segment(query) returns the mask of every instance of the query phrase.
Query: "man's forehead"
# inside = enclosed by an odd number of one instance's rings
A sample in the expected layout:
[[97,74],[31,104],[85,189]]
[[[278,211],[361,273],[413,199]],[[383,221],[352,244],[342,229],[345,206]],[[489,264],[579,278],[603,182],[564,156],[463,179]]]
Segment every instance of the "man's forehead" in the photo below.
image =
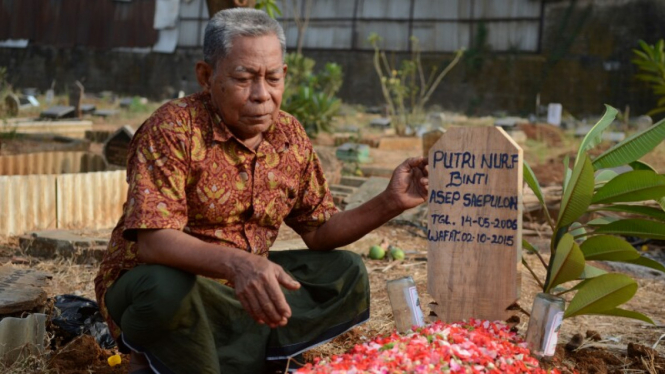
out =
[[[259,72],[259,69],[257,69],[250,67],[242,65],[237,65],[233,70],[236,72],[244,72],[255,73]],[[279,73],[283,70],[283,65],[278,66],[280,67],[271,68],[266,71],[266,73],[270,74]]]

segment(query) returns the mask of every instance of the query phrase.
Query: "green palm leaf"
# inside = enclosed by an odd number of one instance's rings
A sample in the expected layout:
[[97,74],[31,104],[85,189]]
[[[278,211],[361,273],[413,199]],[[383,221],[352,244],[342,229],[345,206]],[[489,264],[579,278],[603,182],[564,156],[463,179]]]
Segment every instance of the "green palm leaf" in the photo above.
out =
[[580,146],[577,154],[576,163],[578,163],[583,153],[594,147],[602,141],[602,134],[605,130],[614,120],[618,112],[617,109],[605,104],[606,109],[605,113],[602,118],[598,121],[586,135],[583,140]]
[[525,160],[523,163],[523,175],[525,180],[527,184],[531,189],[534,193],[543,208],[547,211],[547,209],[543,195],[538,181],[533,171]]
[[634,247],[624,240],[614,236],[604,235],[599,235],[586,240],[579,246],[586,260],[607,261],[613,261],[634,260],[640,257],[640,254],[636,251]]
[[579,222],[575,222],[569,226],[569,234],[573,236],[576,240],[583,240],[586,236],[587,231],[586,230]]
[[568,234],[564,234],[557,247],[554,257],[550,263],[551,270],[549,274],[549,278],[545,284],[545,292],[549,292],[553,288],[560,284],[577,279],[584,269],[585,264],[584,257],[579,247],[575,242],[572,235]]
[[665,196],[665,176],[657,174],[651,171],[643,170],[634,170],[619,175],[608,182],[597,191],[593,197],[592,204],[606,204],[618,202],[630,202],[650,200],[657,200]]
[[569,155],[565,155],[563,162],[564,168],[564,170],[563,189],[564,191],[567,187],[569,182],[572,175],[572,170],[570,169],[569,162]]
[[655,172],[655,169],[647,163],[638,160],[630,163],[629,162],[629,166],[633,168],[633,170],[650,170]]
[[662,108],[656,108],[647,112],[647,115],[651,116],[665,112],[665,107],[660,107]]
[[588,226],[599,226],[606,225],[613,222],[620,220],[621,218],[617,217],[607,216],[602,216],[604,217],[599,217],[592,220],[588,222],[587,223]]
[[650,151],[665,139],[665,120],[662,120],[652,126],[638,133],[633,134],[599,156],[592,162],[595,169],[609,168],[628,164],[639,159]]
[[662,209],[639,205],[617,204],[612,205],[604,206],[593,209],[593,211],[610,211],[637,214],[663,221],[665,221],[665,211]]
[[564,314],[564,318],[585,314],[595,314],[613,309],[631,299],[634,295],[638,287],[637,283],[630,277],[622,274],[610,274],[605,274],[589,279],[577,292],[570,303]]
[[622,317],[640,320],[651,324],[655,324],[653,320],[652,320],[647,316],[641,313],[634,311],[627,310],[619,308],[615,308],[609,310],[593,313],[588,313],[590,314]]
[[665,273],[665,266],[659,262],[643,256],[640,256],[640,257],[634,260],[630,260],[622,261],[623,262],[629,263],[646,267],[657,270],[661,272]]
[[660,240],[665,240],[665,223],[664,223],[641,219],[626,219],[622,220],[618,220],[601,226],[595,229],[594,234],[609,234],[638,237],[643,238],[648,238]]
[[[585,266],[584,271],[580,274],[579,278],[587,280],[587,279],[594,278],[601,275],[606,274],[608,272],[604,270],[594,266],[587,264],[585,264]],[[573,289],[577,290],[581,287],[583,282],[582,282],[573,288]]]
[[586,153],[582,153],[581,158],[576,161],[572,175],[564,193],[561,204],[559,215],[557,221],[557,229],[569,225],[585,213],[591,202],[594,188],[594,181],[593,168]]
[[618,173],[612,170],[606,169],[605,169],[601,171],[595,176],[595,183],[597,184],[602,183],[606,183],[614,178],[619,175]]
[[533,254],[539,253],[539,250],[526,240],[524,239],[522,239],[522,248],[527,250],[530,252],[535,253]]

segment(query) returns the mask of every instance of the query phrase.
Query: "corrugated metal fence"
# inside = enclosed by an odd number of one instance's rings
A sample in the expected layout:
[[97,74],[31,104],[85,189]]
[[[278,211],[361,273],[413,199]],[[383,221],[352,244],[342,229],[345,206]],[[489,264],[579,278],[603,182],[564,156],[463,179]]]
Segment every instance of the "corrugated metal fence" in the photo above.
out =
[[116,224],[122,213],[122,207],[126,199],[127,185],[125,180],[126,172],[122,171],[91,173],[65,174],[57,176],[57,228],[105,228],[112,227]]
[[0,176],[0,235],[6,236],[20,234],[32,229],[51,229],[56,228],[56,175],[29,175],[27,176]]
[[[453,52],[463,47],[471,48],[483,38],[479,36],[480,24],[484,28],[486,48],[496,51],[539,52],[544,0],[291,0],[278,2],[282,15],[277,18],[284,27],[288,49],[297,48],[298,30],[297,22],[304,23],[305,15],[309,14],[308,26],[303,36],[303,49],[373,50],[367,39],[371,33],[376,33],[383,38],[382,49],[392,51],[410,51],[413,45],[409,37],[414,36],[418,38],[421,50],[425,52]],[[180,3],[178,47],[201,47],[205,27],[209,17],[205,0],[191,0]]]
[[34,153],[0,156],[0,175],[8,176],[13,175],[52,174],[56,174],[105,171],[106,165],[102,156],[84,152],[41,152]]
[[121,171],[52,175],[0,176],[0,236],[19,235],[31,230],[88,228],[93,229],[109,228],[114,226],[122,213],[122,206],[126,199],[127,186],[125,180],[125,170]]
[[298,32],[298,22],[303,23],[305,14],[310,13],[308,26],[304,35],[303,48],[318,49],[373,50],[366,38],[374,32],[383,38],[382,49],[394,51],[410,51],[413,45],[409,37],[414,36],[418,38],[421,50],[427,52],[451,52],[463,47],[469,48],[479,41],[479,32],[481,25],[486,30],[485,47],[495,51],[519,51],[538,52],[544,0],[315,0],[295,0],[281,3],[283,15],[279,18],[284,28],[289,49],[296,47]]

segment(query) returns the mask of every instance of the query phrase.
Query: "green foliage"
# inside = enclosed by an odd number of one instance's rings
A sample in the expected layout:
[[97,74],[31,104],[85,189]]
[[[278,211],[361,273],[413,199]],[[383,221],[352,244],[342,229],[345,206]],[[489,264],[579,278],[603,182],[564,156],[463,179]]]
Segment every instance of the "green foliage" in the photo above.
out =
[[128,111],[132,113],[143,113],[151,111],[147,104],[147,101],[137,96],[133,96],[130,104],[128,108]]
[[[0,126],[5,126],[4,122],[4,118],[8,115],[8,111],[5,107],[5,99],[11,91],[11,87],[8,81],[8,77],[7,68],[3,66],[0,66]],[[0,135],[6,139],[13,138],[16,132],[15,128],[8,133],[6,132]]]
[[343,73],[341,67],[334,63],[327,63],[321,71],[316,74],[313,73],[315,61],[300,54],[292,53],[286,55],[285,61],[289,68],[286,80],[282,104],[282,109],[290,113],[300,120],[310,137],[315,137],[320,131],[331,132],[331,124],[341,105],[341,100],[335,96],[343,83]]
[[549,279],[545,281],[544,291],[548,292],[560,284],[577,279],[584,270],[584,256],[571,234],[566,233],[562,237],[558,244],[555,255],[551,264],[551,271],[548,272]]
[[[599,144],[603,132],[618,114],[616,109],[606,105],[606,113],[583,140],[571,171],[568,159],[563,162],[566,172],[560,209],[556,220],[551,219],[543,198],[541,189],[531,168],[525,162],[523,172],[525,181],[534,192],[545,212],[554,233],[550,245],[551,255],[549,263],[542,262],[548,272],[544,282],[537,278],[534,272],[529,268],[544,292],[559,295],[570,292],[576,292],[563,317],[586,314],[610,315],[636,319],[653,323],[649,318],[637,312],[617,308],[632,298],[637,288],[637,283],[627,275],[607,272],[589,265],[585,261],[614,261],[635,264],[665,272],[665,266],[643,256],[620,236],[627,236],[665,240],[665,175],[659,174],[646,164],[638,160],[665,139],[665,120],[627,138],[592,160],[587,153]],[[634,218],[600,217],[583,224],[581,218],[585,215],[604,211],[630,213]],[[621,174],[601,168],[629,165],[634,170]],[[654,207],[634,204],[650,201],[657,201],[662,206]],[[532,252],[539,253],[528,241],[523,241],[523,248]],[[579,282],[573,286],[561,287],[570,282]]]
[[622,274],[604,274],[588,280],[582,288],[580,286],[565,312],[563,317],[570,317],[585,314],[593,314],[613,309],[631,299],[637,291],[638,285],[633,279],[626,275]]
[[421,52],[417,38],[412,36],[410,40],[412,44],[412,54],[411,59],[406,59],[402,61],[400,68],[390,64],[385,54],[380,48],[381,37],[374,32],[368,37],[368,41],[373,47],[375,52],[373,61],[376,73],[379,77],[383,96],[386,102],[392,122],[398,134],[404,134],[407,125],[417,124],[424,120],[424,109],[431,96],[446,75],[459,61],[464,54],[464,50],[457,51],[452,61],[440,71],[438,66],[434,66],[427,77],[424,71],[421,60]]
[[490,54],[490,47],[487,41],[488,40],[489,32],[485,22],[479,22],[476,31],[474,34],[474,38],[464,56],[464,62],[467,68],[468,74],[475,74],[480,72],[485,61]]
[[255,5],[255,9],[264,10],[273,20],[277,16],[281,16],[282,14],[277,4],[277,0],[257,0]]
[[635,57],[632,61],[642,72],[635,77],[651,85],[652,91],[658,99],[657,107],[646,114],[651,115],[657,114],[665,112],[665,42],[662,38],[655,45],[650,45],[640,39],[639,44],[642,50],[636,49],[633,50]]
[[0,66],[0,92],[8,88],[7,75],[7,68],[3,66]]

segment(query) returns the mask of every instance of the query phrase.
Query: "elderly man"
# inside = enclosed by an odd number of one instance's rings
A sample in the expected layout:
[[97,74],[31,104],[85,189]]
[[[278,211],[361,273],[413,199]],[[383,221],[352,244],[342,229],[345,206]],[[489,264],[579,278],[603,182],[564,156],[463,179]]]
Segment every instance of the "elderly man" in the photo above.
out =
[[[367,274],[360,257],[348,251],[329,251],[352,242],[409,208],[422,204],[427,193],[426,159],[408,159],[395,170],[387,190],[354,210],[338,212],[333,203],[317,156],[303,129],[294,117],[279,110],[287,67],[283,62],[285,51],[284,33],[278,23],[262,12],[248,9],[233,9],[219,12],[210,20],[204,35],[204,60],[196,64],[196,74],[203,91],[163,105],[140,127],[132,141],[127,170],[128,195],[123,214],[115,229],[95,283],[98,302],[122,351],[132,351],[130,372],[189,373],[262,373],[266,360],[285,359],[328,340],[369,318],[369,290]],[[282,222],[296,230],[310,250],[268,253]]]

